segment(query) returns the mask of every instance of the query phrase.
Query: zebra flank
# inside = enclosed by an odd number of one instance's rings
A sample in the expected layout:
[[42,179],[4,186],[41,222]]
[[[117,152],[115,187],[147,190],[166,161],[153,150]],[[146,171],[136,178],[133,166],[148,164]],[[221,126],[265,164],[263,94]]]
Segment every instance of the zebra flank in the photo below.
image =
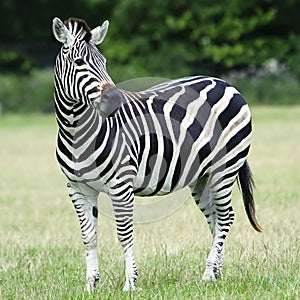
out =
[[124,252],[125,262],[125,281],[124,290],[135,290],[138,275],[133,248],[133,219],[134,195],[145,196],[162,196],[189,187],[193,198],[207,220],[212,236],[212,246],[206,262],[206,267],[201,281],[214,281],[221,276],[225,239],[234,220],[234,215],[231,203],[232,188],[237,178],[239,179],[246,212],[251,224],[256,231],[262,231],[255,215],[255,208],[253,196],[253,181],[247,158],[251,143],[252,128],[250,110],[243,96],[230,84],[220,79],[207,76],[192,76],[167,81],[140,92],[131,92],[117,88],[106,70],[106,60],[97,47],[105,38],[109,25],[108,21],[91,30],[83,20],[71,18],[64,23],[58,18],[53,18],[53,36],[63,45],[56,59],[54,73],[54,98],[58,130],[56,152],[58,162],[67,179],[68,192],[79,219],[83,243],[86,249],[87,283],[87,291],[93,291],[99,281],[97,242],[98,193],[106,193],[111,199],[115,218],[117,235]]

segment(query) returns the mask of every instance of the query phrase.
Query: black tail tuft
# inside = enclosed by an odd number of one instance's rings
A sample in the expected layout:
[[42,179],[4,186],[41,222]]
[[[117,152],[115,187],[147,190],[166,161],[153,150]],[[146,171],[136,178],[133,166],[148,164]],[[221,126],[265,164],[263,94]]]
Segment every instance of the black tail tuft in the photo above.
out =
[[246,160],[245,162],[239,171],[238,176],[239,181],[243,197],[244,205],[248,218],[252,226],[256,231],[261,232],[263,231],[262,227],[261,227],[256,218],[255,213],[255,206],[253,194],[254,181],[253,178],[250,168]]

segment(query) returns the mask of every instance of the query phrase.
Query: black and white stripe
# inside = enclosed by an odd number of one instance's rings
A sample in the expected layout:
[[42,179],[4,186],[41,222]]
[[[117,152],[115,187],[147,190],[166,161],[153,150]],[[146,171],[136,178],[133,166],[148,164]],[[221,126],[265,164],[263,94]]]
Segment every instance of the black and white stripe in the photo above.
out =
[[245,207],[250,221],[256,230],[262,231],[256,220],[252,190],[252,176],[246,160],[251,142],[251,115],[247,104],[239,92],[229,84],[217,78],[202,76],[187,77],[166,82],[141,92],[135,93],[117,89],[106,71],[106,61],[95,45],[103,40],[107,30],[108,22],[91,31],[82,20],[72,19],[64,24],[56,17],[53,22],[54,35],[64,45],[57,57],[55,69],[55,101],[56,115],[59,128],[57,143],[57,158],[64,173],[67,177],[69,193],[79,217],[82,231],[83,242],[86,246],[87,256],[87,273],[88,289],[92,291],[99,279],[97,253],[97,197],[100,192],[105,192],[111,197],[116,219],[118,237],[124,249],[126,265],[126,277],[125,290],[134,289],[137,275],[133,252],[133,194],[144,196],[164,195],[180,189],[188,185],[196,202],[207,218],[213,237],[213,243],[202,280],[214,281],[221,273],[225,238],[234,218],[231,202],[231,193],[234,182],[239,174]]

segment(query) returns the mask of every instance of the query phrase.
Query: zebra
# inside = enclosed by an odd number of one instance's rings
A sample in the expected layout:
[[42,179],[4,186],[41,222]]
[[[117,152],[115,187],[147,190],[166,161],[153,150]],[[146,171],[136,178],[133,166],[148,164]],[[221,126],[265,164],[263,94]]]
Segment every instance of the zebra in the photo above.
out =
[[83,242],[86,252],[86,289],[93,292],[99,280],[97,240],[98,196],[100,192],[105,193],[111,198],[114,214],[118,239],[123,248],[125,259],[125,282],[123,290],[135,290],[138,276],[133,249],[133,219],[134,195],[146,196],[165,195],[186,187],[190,188],[191,194],[197,205],[206,217],[212,236],[212,246],[206,261],[206,267],[201,280],[205,282],[214,282],[221,276],[225,239],[234,219],[234,214],[231,203],[231,196],[234,183],[237,179],[243,196],[244,206],[250,223],[256,231],[261,232],[262,228],[256,218],[253,194],[253,177],[247,161],[247,157],[251,143],[252,122],[250,110],[243,96],[230,84],[220,79],[207,76],[191,76],[167,81],[140,92],[131,92],[117,88],[106,70],[106,60],[97,47],[104,39],[108,30],[109,22],[105,21],[102,25],[91,30],[84,20],[71,18],[64,22],[55,16],[52,26],[54,37],[63,45],[56,58],[54,70],[54,99],[58,130],[56,150],[57,159],[61,169],[67,178],[67,190],[79,218]]

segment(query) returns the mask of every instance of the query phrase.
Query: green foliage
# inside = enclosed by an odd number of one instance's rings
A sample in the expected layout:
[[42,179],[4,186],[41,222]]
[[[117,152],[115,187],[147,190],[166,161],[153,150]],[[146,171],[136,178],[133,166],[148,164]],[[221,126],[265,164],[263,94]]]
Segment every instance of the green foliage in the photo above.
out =
[[279,73],[262,75],[258,75],[255,73],[251,75],[241,76],[241,74],[230,76],[226,79],[237,88],[244,96],[249,105],[293,105],[300,104],[300,100],[299,98],[300,92],[300,88],[299,83],[297,79],[294,75],[289,72],[285,71],[286,72]]
[[[274,58],[289,65],[298,77],[300,73],[297,63],[300,59],[300,30],[297,13],[300,9],[300,2],[296,0],[291,0],[283,2],[278,0],[255,0],[251,1],[235,0],[226,1],[218,0],[212,2],[207,0],[178,0],[168,1],[154,0],[150,2],[135,0],[76,0],[71,3],[55,0],[29,0],[25,2],[1,1],[0,6],[1,15],[0,26],[5,29],[9,23],[9,30],[0,30],[0,40],[7,45],[19,43],[45,43],[54,42],[51,31],[51,20],[55,15],[65,19],[71,16],[81,17],[86,20],[91,27],[97,26],[105,19],[110,19],[111,25],[108,37],[102,47],[105,56],[114,64],[120,65],[134,77],[142,75],[147,76],[175,77],[193,74],[210,74],[219,75],[235,69],[241,69],[250,65],[258,67],[263,65],[267,59]],[[117,76],[116,80],[120,82],[123,78],[121,69]],[[17,10],[18,18],[14,17]]]
[[287,42],[288,45],[292,45],[292,49],[294,50],[290,52],[283,60],[294,74],[296,75],[299,80],[300,78],[300,40],[299,36],[293,34],[293,35],[290,36]]
[[[280,61],[286,62],[288,56],[293,53],[296,58],[299,54],[300,44],[299,28],[290,26],[284,33],[269,30],[274,25],[280,27],[284,17],[281,13],[279,2],[268,0],[247,2],[238,0],[232,1],[213,1],[187,1],[177,0],[172,2],[162,1],[143,2],[136,0],[127,0],[116,4],[112,13],[110,37],[103,45],[103,53],[116,64],[139,66],[137,76],[142,72],[146,75],[173,77],[191,74],[213,74],[217,75],[231,70],[244,68],[250,66],[261,67],[269,58],[274,58]],[[285,14],[299,6],[298,2],[290,1],[290,10],[286,9]]]
[[[252,103],[298,103],[299,90],[297,83],[300,78],[300,30],[298,13],[300,9],[300,2],[296,0],[283,1],[275,0],[257,0],[249,1],[237,0],[223,1],[193,0],[153,1],[127,0],[74,0],[71,6],[68,1],[50,0],[7,1],[0,1],[1,18],[0,45],[0,102],[6,111],[52,111],[53,88],[51,72],[33,71],[33,67],[53,67],[55,57],[60,45],[53,38],[51,30],[51,21],[54,16],[66,19],[72,16],[85,19],[91,28],[99,25],[107,18],[110,22],[110,29],[105,41],[101,44],[100,49],[108,61],[108,72],[116,83],[139,77],[147,77],[174,78],[189,75],[211,75],[221,77],[234,71],[246,70],[251,68],[258,72],[264,68],[267,61],[273,59],[286,66],[289,72],[260,76],[254,73],[246,78],[237,78],[233,80]],[[23,75],[17,78],[16,73]]]
[[29,74],[33,67],[33,64],[31,60],[27,58],[19,51],[11,50],[13,51],[0,51],[0,70],[3,72],[14,72],[22,74]]
[[0,75],[0,104],[4,112],[9,112],[13,111],[18,112],[54,112],[53,95],[54,91],[53,82],[53,71],[34,71],[26,75],[10,74]]
[[[51,69],[48,71],[32,71],[29,75],[7,74],[0,75],[0,105],[1,109],[4,113],[11,112],[41,112],[46,113],[54,111],[53,96],[53,73]],[[290,72],[286,71],[282,71],[278,73],[269,73],[257,75],[256,70],[251,74],[243,72],[239,73],[234,73],[228,76],[223,77],[237,88],[244,96],[247,101],[250,105],[263,105],[276,104],[284,105],[299,104],[300,87],[297,78]],[[109,63],[108,70],[113,78],[122,78],[119,82],[115,81],[117,84],[125,81],[124,89],[126,89],[126,81],[134,76],[138,72],[141,77],[145,74],[138,66],[122,66],[114,65]],[[154,85],[160,82],[152,78],[149,82],[150,85]],[[152,72],[148,72],[148,77]]]

